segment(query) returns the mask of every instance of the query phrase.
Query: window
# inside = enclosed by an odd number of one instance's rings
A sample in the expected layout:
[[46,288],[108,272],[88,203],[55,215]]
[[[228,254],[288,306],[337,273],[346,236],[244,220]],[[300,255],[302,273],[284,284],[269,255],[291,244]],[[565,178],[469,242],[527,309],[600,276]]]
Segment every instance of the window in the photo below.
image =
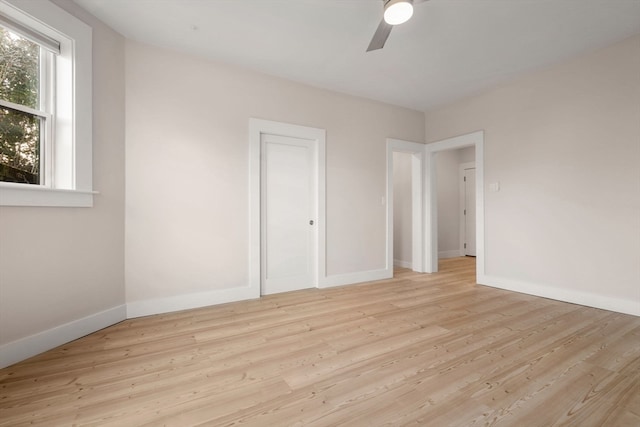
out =
[[54,88],[49,82],[48,76],[54,53],[19,33],[10,30],[8,23],[4,23],[0,15],[0,181],[31,184],[46,184],[43,152],[49,151],[45,147],[51,143],[52,113],[49,100],[52,99]]
[[0,205],[17,206],[93,206],[92,176],[91,77],[91,28],[55,5],[46,0],[35,2],[27,0],[0,0]]

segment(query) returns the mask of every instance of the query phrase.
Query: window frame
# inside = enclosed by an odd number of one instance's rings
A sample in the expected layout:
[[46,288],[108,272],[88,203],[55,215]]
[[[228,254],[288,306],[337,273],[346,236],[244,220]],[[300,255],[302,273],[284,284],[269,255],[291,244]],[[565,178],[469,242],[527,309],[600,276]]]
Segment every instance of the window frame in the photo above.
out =
[[41,151],[41,157],[44,157],[44,184],[40,185],[0,182],[0,206],[32,206],[87,207],[93,206],[92,167],[92,28],[49,1],[9,0],[0,0],[0,11],[8,17],[24,26],[60,42],[60,54],[55,56],[55,67],[48,73],[55,87],[51,101],[55,115],[52,120],[50,141]]

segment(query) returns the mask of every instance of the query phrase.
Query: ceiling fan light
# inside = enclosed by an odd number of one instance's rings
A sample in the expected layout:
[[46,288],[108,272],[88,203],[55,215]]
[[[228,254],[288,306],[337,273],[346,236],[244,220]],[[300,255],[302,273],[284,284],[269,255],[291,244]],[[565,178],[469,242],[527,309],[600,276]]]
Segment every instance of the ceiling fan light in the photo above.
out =
[[396,25],[401,24],[405,22],[410,19],[413,13],[413,0],[389,0],[385,3],[384,10],[384,18],[385,22],[391,25]]

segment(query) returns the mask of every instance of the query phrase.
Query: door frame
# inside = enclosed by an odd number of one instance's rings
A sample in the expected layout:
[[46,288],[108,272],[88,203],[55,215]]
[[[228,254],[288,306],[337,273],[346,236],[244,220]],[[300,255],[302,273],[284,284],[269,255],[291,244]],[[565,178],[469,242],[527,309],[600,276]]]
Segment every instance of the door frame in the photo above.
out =
[[484,132],[482,130],[454,137],[427,144],[425,145],[427,163],[425,225],[425,272],[433,273],[438,271],[438,244],[437,189],[436,157],[438,152],[474,146],[475,148],[476,179],[476,278],[478,282],[484,277],[485,265],[485,240],[484,217]]
[[464,210],[466,205],[466,201],[465,197],[466,187],[464,179],[465,175],[465,170],[470,169],[475,169],[475,161],[473,162],[461,163],[459,166],[459,202],[460,206],[459,213],[459,248],[460,256],[465,256],[465,250],[464,245],[466,242],[466,218],[464,214]]
[[261,135],[266,134],[297,138],[312,141],[314,148],[315,167],[313,172],[315,185],[312,191],[315,207],[316,226],[314,236],[315,246],[312,256],[312,275],[313,285],[317,287],[321,277],[326,277],[326,210],[325,206],[326,182],[325,158],[326,130],[292,124],[253,118],[249,118],[249,125],[249,231],[249,244],[248,277],[250,292],[253,297],[259,298],[261,294],[261,266],[262,252],[261,237],[262,229],[261,196],[262,181],[261,164],[262,152]]
[[412,270],[418,272],[424,272],[424,192],[424,174],[425,144],[395,139],[387,138],[387,228],[386,251],[386,266],[392,278],[393,274],[393,268],[394,256],[393,252],[394,232],[393,228],[394,218],[393,207],[394,203],[393,188],[393,153],[398,152],[411,154],[412,172],[411,177],[412,189]]

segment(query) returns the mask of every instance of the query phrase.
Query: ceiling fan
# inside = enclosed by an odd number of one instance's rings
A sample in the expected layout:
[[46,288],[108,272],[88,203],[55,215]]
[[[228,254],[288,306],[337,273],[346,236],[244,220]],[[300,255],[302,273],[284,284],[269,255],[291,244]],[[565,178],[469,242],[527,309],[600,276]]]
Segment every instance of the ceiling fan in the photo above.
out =
[[427,0],[382,0],[384,3],[384,15],[367,49],[367,52],[383,48],[390,33],[393,26],[401,24],[410,19],[413,14],[413,3],[418,4]]

